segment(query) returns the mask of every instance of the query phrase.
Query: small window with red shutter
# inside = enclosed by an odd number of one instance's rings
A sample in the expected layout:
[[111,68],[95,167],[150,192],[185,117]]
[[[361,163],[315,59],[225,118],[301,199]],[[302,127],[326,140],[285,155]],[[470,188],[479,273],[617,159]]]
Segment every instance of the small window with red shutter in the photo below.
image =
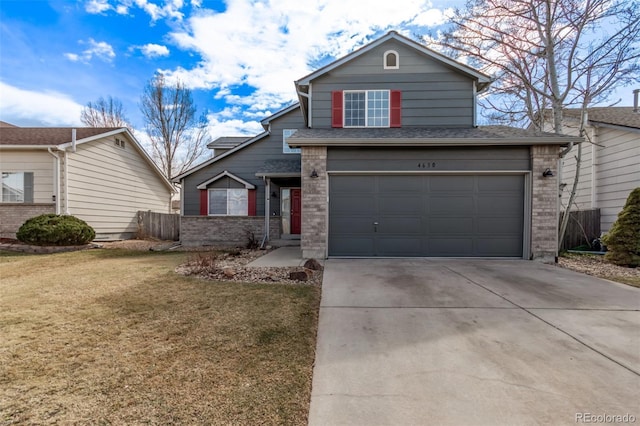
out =
[[393,90],[347,90],[345,91],[336,91],[332,92],[332,127],[356,128],[371,127],[401,127],[401,91]]

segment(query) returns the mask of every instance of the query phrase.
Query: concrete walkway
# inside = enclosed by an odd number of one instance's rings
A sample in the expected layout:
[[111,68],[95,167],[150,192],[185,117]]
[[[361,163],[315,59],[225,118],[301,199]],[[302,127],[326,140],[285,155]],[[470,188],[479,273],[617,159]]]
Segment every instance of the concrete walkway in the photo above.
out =
[[608,282],[553,266],[524,261],[362,259],[358,260],[330,259],[325,265],[317,347],[309,421],[309,425],[520,425],[593,423],[596,415],[608,415],[609,423],[622,422],[624,418],[640,421],[640,289]]
[[249,263],[247,266],[252,267],[293,267],[302,266],[306,260],[302,258],[302,252],[300,246],[291,246],[289,247],[280,247]]

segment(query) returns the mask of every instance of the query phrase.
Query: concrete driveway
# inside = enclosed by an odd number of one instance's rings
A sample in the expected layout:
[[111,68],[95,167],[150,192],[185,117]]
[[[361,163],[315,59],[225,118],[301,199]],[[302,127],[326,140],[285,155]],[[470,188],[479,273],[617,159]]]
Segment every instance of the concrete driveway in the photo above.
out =
[[326,262],[324,277],[309,425],[419,425],[438,424],[461,425],[573,424],[601,422],[614,423],[640,419],[640,290],[594,278],[553,266],[524,261],[397,259],[331,259]]

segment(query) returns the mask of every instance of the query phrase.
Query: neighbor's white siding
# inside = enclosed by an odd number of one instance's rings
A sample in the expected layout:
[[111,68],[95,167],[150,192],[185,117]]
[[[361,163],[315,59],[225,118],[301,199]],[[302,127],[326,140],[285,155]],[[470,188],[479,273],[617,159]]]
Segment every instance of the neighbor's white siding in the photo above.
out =
[[55,161],[54,157],[45,150],[2,150],[0,153],[0,172],[34,172],[34,203],[54,203],[52,196],[55,194],[54,179]]
[[[76,153],[69,152],[67,156],[68,162],[68,182],[69,212],[87,222],[95,229],[98,239],[130,238],[137,232],[137,211],[144,210],[165,213],[169,213],[170,191],[129,139],[120,134],[115,136],[79,145]],[[116,138],[125,140],[125,148],[121,148],[114,143]]]
[[[577,209],[601,208],[601,228],[602,232],[608,231],[622,209],[630,192],[635,188],[640,186],[640,133],[606,127],[588,128],[593,143],[585,142],[583,146],[581,174],[576,201]],[[568,183],[563,192],[562,202],[566,206],[575,174],[577,148],[574,148],[562,162],[562,170],[561,183]],[[565,133],[576,134],[574,127],[565,127]]]

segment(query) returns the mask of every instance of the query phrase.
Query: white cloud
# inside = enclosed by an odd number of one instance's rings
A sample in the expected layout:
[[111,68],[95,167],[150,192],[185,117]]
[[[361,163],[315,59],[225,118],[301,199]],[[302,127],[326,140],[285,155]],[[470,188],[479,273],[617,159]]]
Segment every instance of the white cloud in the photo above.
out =
[[43,125],[56,126],[67,126],[82,125],[80,121],[80,114],[83,107],[68,96],[62,93],[45,91],[44,92],[25,90],[0,82],[0,93],[2,93],[2,98],[0,98],[0,115],[3,120],[16,124],[22,121],[38,122]]
[[[297,100],[293,82],[332,59],[349,53],[384,32],[413,25],[426,26],[437,25],[445,21],[445,12],[432,7],[428,0],[371,0],[365,4],[360,0],[315,0],[302,2],[298,0],[274,0],[259,2],[248,0],[227,0],[227,10],[221,13],[205,10],[198,10],[184,22],[184,29],[169,34],[179,48],[196,52],[203,58],[195,67],[188,69],[180,67],[170,70],[161,70],[169,79],[178,78],[192,88],[216,89],[222,91],[214,95],[236,105],[241,105],[253,112],[273,110]],[[256,89],[250,96],[237,96],[233,87],[247,85]]]
[[164,56],[168,56],[170,53],[169,49],[165,46],[151,43],[138,47],[143,54],[148,58],[154,58]]
[[107,0],[89,0],[85,5],[85,9],[88,13],[93,14],[100,14],[105,12],[111,9],[111,7]]
[[163,7],[159,6],[155,3],[145,0],[134,0],[134,4],[150,15],[153,22],[161,18],[172,18],[178,20],[183,20],[184,14],[180,10],[184,5],[184,0],[165,0]]
[[264,130],[259,121],[246,121],[236,118],[228,118],[228,115],[224,111],[220,113],[213,113],[207,115],[209,134],[212,140],[222,136],[232,136],[243,135],[252,136],[263,132]]
[[95,57],[107,62],[111,62],[116,55],[111,45],[103,41],[101,42],[97,42],[91,38],[87,42],[79,41],[79,43],[88,45],[88,48],[83,51],[79,54],[71,53],[65,53],[64,56],[68,59],[74,62],[81,61],[87,63],[91,61]]

